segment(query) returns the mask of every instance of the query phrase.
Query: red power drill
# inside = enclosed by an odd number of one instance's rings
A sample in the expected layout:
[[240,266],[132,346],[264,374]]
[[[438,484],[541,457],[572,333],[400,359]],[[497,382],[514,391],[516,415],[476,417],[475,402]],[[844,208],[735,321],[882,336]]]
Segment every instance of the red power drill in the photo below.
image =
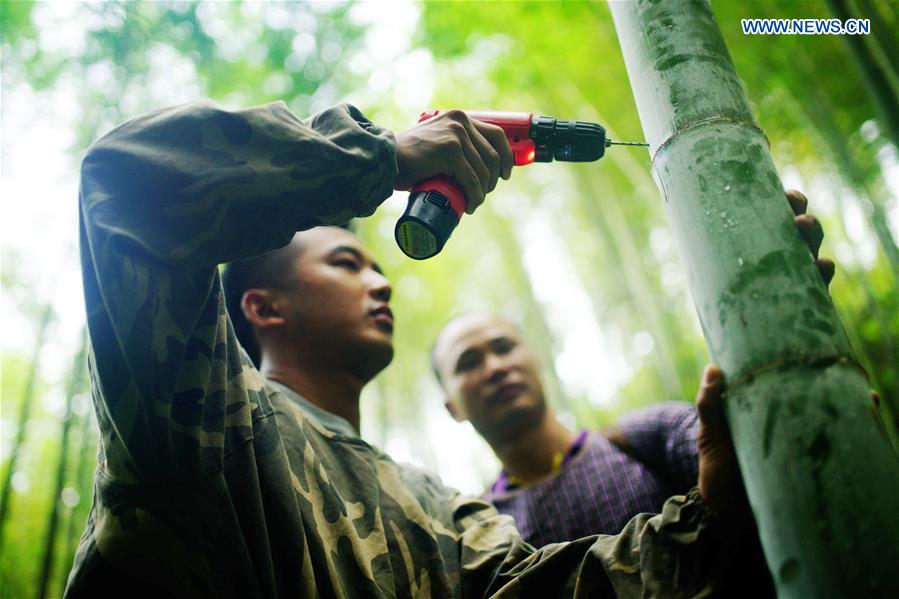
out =
[[[514,165],[521,166],[536,162],[549,162],[553,161],[584,162],[596,161],[604,156],[605,148],[614,145],[646,146],[647,144],[628,142],[614,142],[606,138],[604,128],[598,124],[588,122],[563,120],[521,112],[464,111],[470,118],[499,126],[504,130],[514,155]],[[418,183],[411,189],[407,207],[395,226],[395,238],[402,251],[411,258],[422,260],[433,256],[440,252],[461,218],[466,206],[466,199],[459,185],[449,176],[437,176]],[[422,112],[419,123],[440,114],[439,109]]]

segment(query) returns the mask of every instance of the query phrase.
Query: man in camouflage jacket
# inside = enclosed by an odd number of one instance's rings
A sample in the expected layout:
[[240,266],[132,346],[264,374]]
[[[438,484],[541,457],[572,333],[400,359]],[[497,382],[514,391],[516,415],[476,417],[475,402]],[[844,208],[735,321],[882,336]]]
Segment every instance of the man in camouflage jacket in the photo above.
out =
[[[452,112],[398,136],[371,124],[354,108],[341,105],[301,122],[281,102],[234,113],[205,102],[158,111],[126,123],[96,142],[83,161],[80,194],[80,243],[90,342],[93,399],[102,434],[93,505],[66,590],[67,597],[562,597],[671,597],[709,594],[728,556],[721,532],[728,526],[711,512],[734,487],[734,467],[719,409],[709,412],[705,470],[701,464],[700,489],[668,500],[660,515],[637,515],[619,535],[592,537],[536,549],[522,541],[511,520],[477,498],[464,497],[424,472],[397,463],[358,437],[358,392],[392,358],[390,288],[361,243],[346,230],[323,226],[370,214],[392,191],[434,174],[454,175],[466,188],[472,211],[501,176],[509,177],[512,157],[500,131]],[[261,373],[240,346],[228,314],[217,264],[251,258],[286,246],[287,286],[247,290],[240,305],[262,350]],[[709,370],[705,382],[710,407],[721,392],[721,372]]]

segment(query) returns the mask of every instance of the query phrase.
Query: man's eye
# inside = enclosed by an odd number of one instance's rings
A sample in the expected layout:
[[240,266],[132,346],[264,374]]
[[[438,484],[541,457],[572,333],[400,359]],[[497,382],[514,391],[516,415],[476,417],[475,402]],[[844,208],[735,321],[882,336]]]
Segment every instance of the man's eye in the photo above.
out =
[[459,361],[456,366],[456,372],[462,372],[471,370],[477,366],[477,359],[473,358],[465,359]]
[[513,350],[516,345],[513,341],[509,340],[501,340],[494,344],[494,350],[497,354],[502,355],[506,354]]
[[334,264],[342,268],[346,268],[350,270],[356,271],[360,268],[358,262],[350,259],[338,259]]

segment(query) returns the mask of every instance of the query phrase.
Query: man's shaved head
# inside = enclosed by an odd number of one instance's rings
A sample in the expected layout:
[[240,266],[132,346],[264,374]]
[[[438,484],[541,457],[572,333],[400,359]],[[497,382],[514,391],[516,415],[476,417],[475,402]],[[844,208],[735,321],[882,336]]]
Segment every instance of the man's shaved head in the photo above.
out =
[[478,310],[461,313],[449,319],[440,329],[431,348],[430,363],[435,376],[442,385],[444,384],[443,375],[440,371],[438,357],[443,355],[447,349],[446,345],[449,338],[458,330],[482,326],[490,323],[501,322],[512,328],[521,336],[521,330],[517,325],[504,317],[485,310]]
[[249,289],[274,289],[285,291],[295,284],[294,265],[303,248],[302,236],[295,236],[292,241],[282,248],[251,258],[232,262],[225,265],[222,278],[225,294],[226,307],[232,321],[238,340],[256,366],[260,367],[261,355],[259,345],[251,325],[244,315],[241,306],[242,295]]
[[452,416],[458,420],[468,420],[490,443],[506,441],[538,426],[544,419],[547,409],[537,360],[524,341],[520,329],[514,324],[502,317],[488,312],[472,312],[453,318],[440,330],[431,353],[432,366],[446,395],[446,406]]
[[[304,235],[298,234],[292,238],[291,242],[279,249],[247,259],[230,262],[224,266],[222,277],[227,311],[231,319],[238,340],[256,366],[260,368],[261,358],[261,350],[252,326],[243,313],[241,303],[244,293],[251,289],[271,289],[283,292],[293,288],[297,283],[296,263],[306,244]],[[351,222],[337,227],[355,233]]]

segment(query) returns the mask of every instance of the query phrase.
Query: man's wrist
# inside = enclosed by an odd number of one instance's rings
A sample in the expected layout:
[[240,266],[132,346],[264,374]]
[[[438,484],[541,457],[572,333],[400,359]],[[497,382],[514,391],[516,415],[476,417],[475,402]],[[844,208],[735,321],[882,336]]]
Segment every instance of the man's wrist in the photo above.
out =
[[697,510],[697,518],[702,526],[711,526],[718,520],[720,515],[713,510],[703,498],[698,486],[694,486],[687,492],[685,505],[695,505]]

